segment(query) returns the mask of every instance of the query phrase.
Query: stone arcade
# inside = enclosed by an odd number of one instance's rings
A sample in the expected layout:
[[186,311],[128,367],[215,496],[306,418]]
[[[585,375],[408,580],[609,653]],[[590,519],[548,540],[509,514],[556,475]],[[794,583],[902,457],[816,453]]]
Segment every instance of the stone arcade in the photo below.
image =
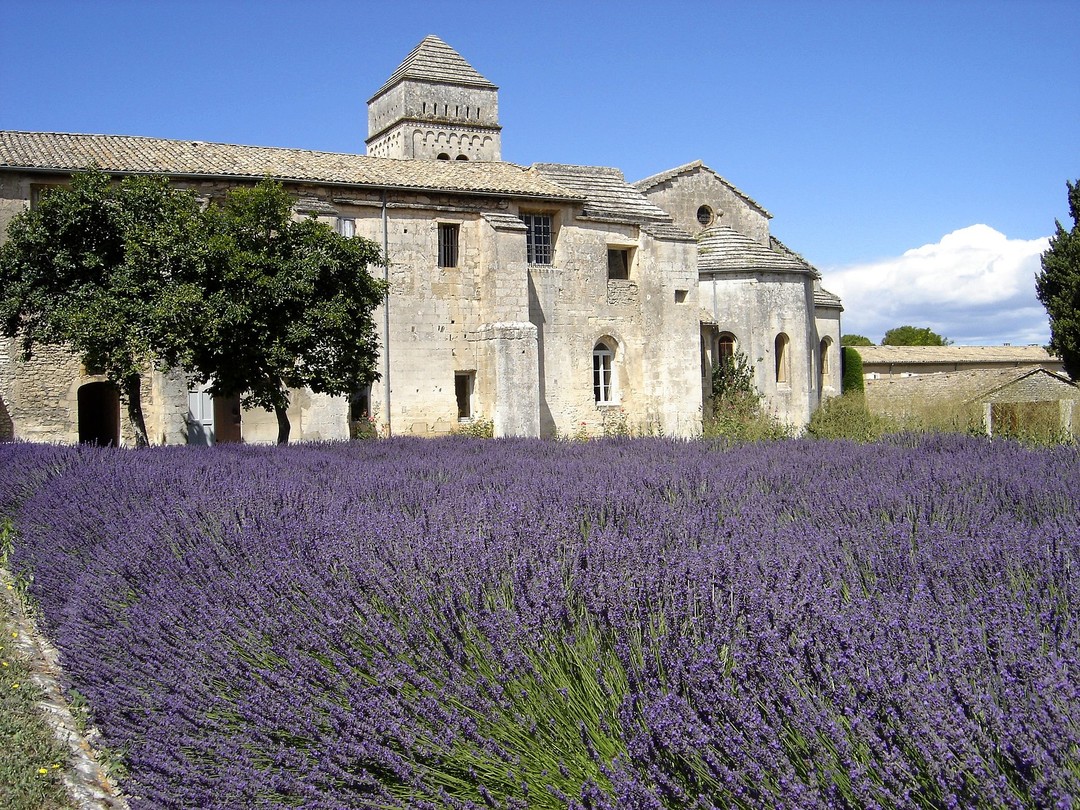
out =
[[[618,169],[556,164],[523,167],[501,161],[498,89],[437,37],[428,36],[414,49],[368,102],[367,156],[135,137],[0,131],[0,231],[43,190],[92,164],[115,175],[162,172],[207,200],[220,199],[230,187],[273,176],[297,198],[296,215],[315,215],[347,235],[365,236],[384,248],[391,289],[382,313],[381,379],[349,400],[293,391],[290,409],[294,439],[338,439],[350,436],[350,421],[367,417],[385,434],[439,435],[479,419],[492,420],[496,436],[547,436],[620,429],[677,436],[700,435],[713,364],[726,353],[744,352],[771,413],[796,427],[804,425],[823,398],[839,393],[840,300],[822,289],[815,269],[769,234],[768,211],[699,161],[629,184]],[[130,442],[115,391],[62,350],[46,350],[27,363],[17,359],[14,342],[0,342],[0,437],[56,441]],[[152,442],[272,441],[277,431],[273,416],[190,390],[181,375],[147,372],[144,381],[144,409]]]

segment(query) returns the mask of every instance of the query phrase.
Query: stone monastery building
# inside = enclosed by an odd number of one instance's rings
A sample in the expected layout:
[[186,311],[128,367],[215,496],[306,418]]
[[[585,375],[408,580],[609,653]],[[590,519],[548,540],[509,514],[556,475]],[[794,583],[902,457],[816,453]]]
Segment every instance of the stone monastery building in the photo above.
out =
[[[384,434],[443,435],[475,420],[492,420],[496,436],[553,436],[618,428],[677,436],[700,435],[714,362],[739,350],[749,360],[768,409],[791,425],[803,426],[823,398],[839,393],[840,299],[822,289],[815,269],[769,234],[769,212],[704,164],[695,161],[631,184],[614,168],[553,164],[515,165],[501,161],[498,89],[439,38],[429,35],[413,50],[368,101],[367,155],[117,136],[0,131],[0,232],[46,188],[93,164],[115,176],[158,172],[207,199],[220,199],[230,187],[275,177],[297,198],[296,214],[317,216],[347,235],[365,236],[384,248],[390,291],[377,321],[381,326],[381,379],[351,400],[293,391],[289,411],[295,439],[348,438],[351,422],[368,416]],[[14,342],[0,342],[0,436],[32,440],[130,442],[115,389],[62,350],[42,351],[29,363],[18,359]],[[277,428],[272,413],[241,410],[236,400],[215,401],[176,374],[146,373],[142,402],[151,442],[273,441]]]

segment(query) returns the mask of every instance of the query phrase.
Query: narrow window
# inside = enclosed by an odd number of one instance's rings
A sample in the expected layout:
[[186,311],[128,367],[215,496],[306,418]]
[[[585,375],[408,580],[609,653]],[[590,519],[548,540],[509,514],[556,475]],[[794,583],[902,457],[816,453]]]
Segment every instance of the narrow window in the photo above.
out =
[[438,227],[438,266],[445,268],[457,267],[458,261],[459,225],[440,223]]
[[552,216],[543,214],[523,214],[521,218],[527,229],[526,236],[527,260],[529,264],[550,265],[552,261]]
[[351,218],[338,217],[336,223],[336,230],[339,235],[347,238],[351,238],[355,236],[355,219]]
[[593,377],[594,401],[597,405],[613,403],[614,399],[612,387],[612,364],[614,352],[602,341],[596,344],[593,351]]
[[609,248],[607,252],[608,256],[608,280],[625,280],[629,278],[630,252],[628,249],[617,249]]
[[736,349],[736,341],[734,335],[725,332],[720,335],[717,341],[716,362],[718,366],[724,364],[733,362]]
[[472,398],[474,386],[475,372],[455,372],[455,391],[457,406],[458,421],[469,421],[472,417]]
[[829,352],[832,342],[830,338],[826,337],[821,340],[819,346],[819,373],[822,387],[831,384],[830,375]]
[[777,383],[781,384],[790,383],[790,377],[789,339],[783,332],[776,336],[774,343],[775,355],[775,378]]

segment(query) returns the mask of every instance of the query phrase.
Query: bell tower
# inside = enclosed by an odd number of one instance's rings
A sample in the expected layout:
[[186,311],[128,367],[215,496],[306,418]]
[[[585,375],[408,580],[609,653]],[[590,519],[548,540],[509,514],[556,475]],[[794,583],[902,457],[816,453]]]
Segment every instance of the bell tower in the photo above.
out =
[[368,102],[368,136],[366,143],[368,155],[387,158],[497,161],[501,159],[501,128],[498,122],[498,88],[480,74],[456,51],[436,36],[430,35],[419,43]]

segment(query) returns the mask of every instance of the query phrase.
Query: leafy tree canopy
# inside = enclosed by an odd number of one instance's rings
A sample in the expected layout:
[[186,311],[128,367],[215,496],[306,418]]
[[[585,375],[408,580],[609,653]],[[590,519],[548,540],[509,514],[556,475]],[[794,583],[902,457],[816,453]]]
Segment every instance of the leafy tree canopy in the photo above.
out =
[[1075,184],[1067,182],[1069,211],[1073,222],[1071,229],[1066,230],[1060,221],[1056,221],[1056,231],[1050,240],[1050,245],[1041,258],[1041,271],[1036,278],[1036,295],[1049,314],[1051,334],[1049,350],[1061,358],[1066,371],[1074,379],[1080,379],[1080,179]]
[[874,346],[873,342],[868,338],[862,335],[856,334],[844,334],[841,338],[841,346]]
[[369,273],[368,266],[382,264],[381,252],[375,243],[361,238],[345,238],[315,219],[293,220],[291,197],[277,181],[264,180],[255,187],[230,191],[223,206],[206,211],[212,236],[207,264],[193,268],[200,272],[193,280],[203,295],[199,303],[198,332],[173,345],[168,357],[203,382],[211,382],[210,392],[216,395],[241,395],[244,406],[259,406],[276,412],[280,443],[288,442],[288,389],[306,387],[315,392],[336,395],[348,394],[379,378],[375,365],[379,343],[373,312],[383,299],[386,285]]
[[131,177],[115,184],[104,172],[92,170],[73,176],[71,184],[47,191],[33,208],[14,217],[8,228],[8,239],[0,248],[0,330],[7,337],[19,337],[24,357],[31,356],[36,345],[66,345],[78,355],[82,363],[118,386],[126,403],[137,445],[146,445],[147,437],[141,407],[141,375],[149,363],[161,362],[162,332],[186,327],[192,290],[178,281],[203,263],[204,221],[198,204],[192,194],[172,189],[163,177]]
[[385,285],[370,275],[368,267],[383,261],[377,246],[368,240],[344,238],[316,219],[293,220],[291,198],[281,185],[266,179],[256,187],[231,191],[224,205],[203,209],[192,193],[171,188],[166,177],[130,177],[117,183],[100,170],[75,174],[70,185],[48,191],[34,208],[13,218],[0,253],[0,329],[5,336],[19,338],[25,357],[40,343],[71,347],[84,365],[103,374],[121,389],[138,446],[148,443],[141,407],[141,375],[151,363],[163,369],[177,367],[201,382],[211,382],[212,394],[241,395],[244,404],[276,411],[281,443],[289,438],[288,389],[306,387],[317,393],[342,395],[376,379],[377,335],[372,312],[383,300]]
[[951,341],[927,328],[905,325],[888,330],[884,335],[881,345],[886,346],[943,346],[950,345]]

